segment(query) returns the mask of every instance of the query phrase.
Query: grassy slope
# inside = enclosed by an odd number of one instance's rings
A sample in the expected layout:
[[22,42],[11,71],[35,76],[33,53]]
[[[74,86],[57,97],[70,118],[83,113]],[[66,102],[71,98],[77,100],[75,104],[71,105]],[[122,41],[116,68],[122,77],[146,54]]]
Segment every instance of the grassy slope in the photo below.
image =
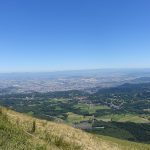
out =
[[[66,150],[110,150],[108,149],[115,150],[150,150],[150,145],[132,143],[132,142],[123,141],[116,139],[103,136],[97,137],[94,135],[89,134],[82,131],[63,124],[59,124],[43,120],[35,119],[31,117],[9,110],[7,110],[3,108],[2,113],[0,113],[0,150],[15,150],[31,150]],[[34,133],[31,132],[33,128],[33,123],[34,119],[36,122],[36,129]]]

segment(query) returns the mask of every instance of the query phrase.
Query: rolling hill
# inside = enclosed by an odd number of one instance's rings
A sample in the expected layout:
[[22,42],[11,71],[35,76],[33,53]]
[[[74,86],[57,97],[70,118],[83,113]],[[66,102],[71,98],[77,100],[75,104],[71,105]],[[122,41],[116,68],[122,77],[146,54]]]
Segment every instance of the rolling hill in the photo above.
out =
[[44,120],[37,119],[11,110],[3,107],[0,107],[0,150],[55,150],[110,150],[108,149],[115,150],[150,150],[150,145],[146,144],[140,144],[117,139],[108,137],[106,136],[95,136],[97,135],[87,133],[78,129],[76,129],[64,124],[60,124]]

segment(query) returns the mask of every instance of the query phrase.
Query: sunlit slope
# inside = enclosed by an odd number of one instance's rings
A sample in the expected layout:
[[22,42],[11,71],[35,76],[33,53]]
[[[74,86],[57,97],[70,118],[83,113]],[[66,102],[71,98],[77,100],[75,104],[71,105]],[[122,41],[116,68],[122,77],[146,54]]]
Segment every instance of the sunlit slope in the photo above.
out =
[[123,141],[112,138],[102,136],[98,137],[94,135],[90,134],[63,124],[59,124],[52,122],[37,119],[18,113],[4,108],[0,108],[0,150],[35,150],[33,149],[40,150],[110,150],[146,150],[150,150],[150,145],[132,143],[132,142]]

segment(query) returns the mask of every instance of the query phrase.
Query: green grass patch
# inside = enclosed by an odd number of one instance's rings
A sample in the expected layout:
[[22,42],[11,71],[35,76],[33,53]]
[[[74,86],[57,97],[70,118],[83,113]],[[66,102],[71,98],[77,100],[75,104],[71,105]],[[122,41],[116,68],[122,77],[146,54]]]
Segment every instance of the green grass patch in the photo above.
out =
[[85,116],[80,115],[70,112],[66,114],[68,115],[67,119],[67,122],[72,124],[75,123],[80,123],[81,121],[85,121],[90,119],[90,116],[83,117]]
[[40,145],[38,147],[38,144],[36,145],[32,143],[31,142],[32,139],[20,128],[13,124],[9,122],[9,121],[6,115],[4,114],[0,114],[0,149],[3,150],[39,150],[37,149],[42,150],[44,150],[44,146]]
[[149,123],[150,121],[149,120],[135,114],[109,114],[111,115],[107,115],[96,118],[103,121],[112,121],[123,122],[127,122],[142,123]]
[[99,135],[98,137],[101,139],[107,140],[111,145],[112,142],[112,144],[116,143],[117,144],[119,149],[124,150],[150,150],[150,144],[144,144],[140,143],[132,142],[125,140],[121,140],[117,138],[111,138],[113,137]]
[[99,105],[89,104],[81,103],[77,103],[79,104],[74,105],[74,108],[79,109],[84,112],[88,112],[90,114],[94,114],[97,110],[101,110],[105,109],[103,110],[110,109],[108,106]]
[[54,99],[49,99],[49,102],[54,103],[63,102],[61,103],[66,103],[70,100],[69,99],[57,98],[52,98]]

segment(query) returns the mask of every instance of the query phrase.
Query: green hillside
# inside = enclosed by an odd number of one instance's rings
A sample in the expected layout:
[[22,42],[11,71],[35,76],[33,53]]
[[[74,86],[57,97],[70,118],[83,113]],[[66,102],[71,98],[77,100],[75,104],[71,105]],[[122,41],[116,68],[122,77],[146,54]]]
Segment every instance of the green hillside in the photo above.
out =
[[60,124],[43,120],[36,119],[1,107],[0,110],[0,150],[110,150],[108,149],[115,150],[150,150],[150,145],[144,144],[139,144],[131,142],[116,139],[105,136],[99,136],[93,135],[71,127],[64,124]]

